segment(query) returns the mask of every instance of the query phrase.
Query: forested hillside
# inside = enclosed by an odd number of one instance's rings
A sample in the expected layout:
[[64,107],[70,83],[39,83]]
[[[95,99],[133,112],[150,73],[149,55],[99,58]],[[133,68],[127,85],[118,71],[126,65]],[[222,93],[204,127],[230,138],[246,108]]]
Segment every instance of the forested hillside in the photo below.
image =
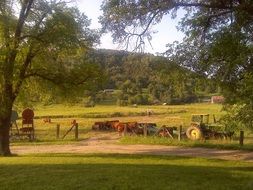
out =
[[[211,93],[217,93],[218,87],[215,82],[211,81],[184,68],[179,66],[179,64],[171,62],[167,58],[160,56],[155,56],[151,54],[132,53],[124,51],[107,50],[102,49],[93,51],[88,55],[90,60],[99,64],[104,71],[107,79],[104,85],[104,89],[110,89],[119,90],[117,94],[116,93],[118,105],[141,104],[164,103],[172,104],[187,103],[199,101],[205,96]],[[100,91],[100,100],[104,98]]]
[[[77,103],[84,102],[84,105],[91,106],[97,103],[101,103],[110,102],[110,104],[117,104],[122,106],[136,104],[160,104],[164,103],[171,104],[176,104],[198,102],[206,98],[210,95],[218,92],[218,87],[215,82],[209,80],[204,77],[184,68],[162,56],[155,56],[151,54],[132,53],[125,51],[121,51],[101,49],[99,50],[91,50],[80,59],[80,66],[85,68],[90,74],[99,76],[92,81],[86,84],[88,85],[83,84],[83,88],[79,87],[71,87],[73,90],[66,90],[66,83],[56,87],[51,81],[42,81],[39,79],[34,79],[31,81],[26,81],[15,104],[30,104],[28,105],[21,105],[22,107],[27,106],[31,106],[37,102],[48,104],[68,102]],[[77,72],[73,78],[83,75],[83,72]],[[110,93],[105,89],[113,89]]]

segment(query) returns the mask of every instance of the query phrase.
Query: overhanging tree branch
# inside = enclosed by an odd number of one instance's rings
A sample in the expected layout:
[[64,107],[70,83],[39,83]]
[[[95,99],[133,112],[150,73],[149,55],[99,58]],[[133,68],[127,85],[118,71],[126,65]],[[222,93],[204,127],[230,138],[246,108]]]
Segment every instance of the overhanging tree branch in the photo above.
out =
[[17,40],[16,44],[18,44],[20,39],[19,39],[21,35],[22,30],[26,19],[27,19],[28,16],[32,5],[34,0],[27,0],[23,1],[21,9],[19,16],[15,33],[15,39]]
[[152,23],[156,17],[161,11],[159,10],[157,10],[153,15],[151,18],[148,22],[144,29],[141,33],[129,32],[124,33],[126,34],[124,41],[126,42],[126,49],[128,49],[129,45],[129,43],[132,37],[136,36],[137,37],[134,49],[133,51],[135,51],[142,48],[140,47],[145,44],[144,40],[142,36],[144,36],[146,34],[150,27]]
[[47,71],[47,73],[41,73],[41,70],[37,71],[32,71],[24,76],[24,79],[27,79],[31,77],[38,77],[45,80],[52,82],[52,83],[60,86],[65,84],[74,85],[82,85],[86,83],[92,77],[88,72],[88,75],[83,78],[77,78],[76,76],[72,75],[68,75],[68,76],[60,74],[62,73],[57,74],[55,73],[51,73]]
[[[213,0],[209,1],[199,0],[192,1],[170,0],[161,0],[157,1],[147,0],[148,1],[136,0],[138,1],[133,1],[121,3],[119,0],[117,5],[115,5],[109,1],[101,8],[104,9],[104,17],[101,17],[101,23],[104,24],[104,29],[113,32],[114,40],[120,43],[124,42],[128,49],[130,41],[135,40],[135,50],[139,48],[144,41],[145,36],[149,30],[154,20],[157,19],[159,23],[159,21],[163,15],[168,14],[172,10],[177,10],[180,8],[192,8],[196,11],[203,9],[203,11],[206,10],[207,12],[211,11],[208,22],[214,18],[218,18],[229,13],[231,18],[239,12],[246,13],[252,16],[253,14],[253,4],[249,1],[228,1],[224,0],[220,1]],[[132,27],[137,28],[144,28],[141,32],[137,33],[127,31],[128,28]],[[149,17],[150,14],[154,14],[153,15]],[[121,19],[118,23],[119,17]]]
[[19,92],[23,82],[25,78],[25,74],[27,70],[27,69],[31,63],[33,58],[36,55],[33,55],[32,50],[32,46],[30,46],[29,51],[27,54],[26,59],[25,59],[23,64],[21,68],[20,67],[20,72],[18,80],[15,87],[14,86],[13,95],[13,101],[16,98]]

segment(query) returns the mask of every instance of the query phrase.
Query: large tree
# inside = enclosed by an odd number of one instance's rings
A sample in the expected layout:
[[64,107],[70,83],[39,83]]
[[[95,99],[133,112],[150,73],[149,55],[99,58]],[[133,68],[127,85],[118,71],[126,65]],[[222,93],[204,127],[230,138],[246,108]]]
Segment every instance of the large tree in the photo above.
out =
[[0,155],[10,155],[9,139],[10,119],[13,105],[21,90],[23,84],[28,82],[32,79],[39,78],[67,87],[71,85],[77,86],[94,80],[98,75],[94,70],[92,64],[87,63],[80,57],[97,41],[98,37],[97,32],[89,29],[90,22],[87,17],[79,12],[77,8],[72,7],[64,1],[60,0],[46,1],[48,0],[1,0],[0,3]]
[[240,104],[240,120],[246,125],[253,127],[253,63],[253,4],[252,0],[211,0],[209,1],[201,0],[106,0],[102,3],[103,16],[99,19],[103,26],[104,31],[111,32],[115,42],[124,43],[129,44],[130,40],[136,42],[135,48],[142,48],[144,44],[152,39],[152,25],[158,24],[165,15],[169,15],[173,18],[177,16],[178,10],[183,10],[185,15],[181,20],[179,24],[179,29],[185,33],[185,38],[182,43],[169,45],[166,55],[180,64],[217,81],[221,85],[224,95],[226,96],[227,102]]

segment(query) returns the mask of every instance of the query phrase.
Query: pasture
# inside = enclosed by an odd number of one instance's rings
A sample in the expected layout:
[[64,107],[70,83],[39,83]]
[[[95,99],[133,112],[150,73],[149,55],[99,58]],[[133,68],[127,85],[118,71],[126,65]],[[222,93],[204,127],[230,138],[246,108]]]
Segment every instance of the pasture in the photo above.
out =
[[[191,190],[214,189],[218,190],[233,189],[242,189],[249,190],[253,188],[253,162],[232,161],[204,158],[194,158],[177,156],[128,154],[110,154],[102,153],[98,154],[90,153],[83,154],[77,153],[56,154],[44,153],[43,154],[34,152],[34,154],[24,154],[7,158],[5,157],[0,157],[0,177],[1,189],[11,190],[18,189],[81,189],[97,190],[98,189],[104,190],[154,189],[165,190],[170,189]],[[168,106],[142,106],[134,107],[98,106],[90,108],[86,108],[79,105],[67,106],[62,105],[42,106],[36,106],[33,108],[35,113],[35,129],[36,139],[33,143],[26,140],[12,140],[11,146],[34,145],[45,145],[71,144],[81,146],[88,146],[79,142],[98,135],[91,131],[92,124],[96,121],[112,120],[146,122],[155,122],[159,127],[163,125],[176,126],[182,125],[185,129],[190,123],[191,114],[200,113],[216,114],[218,118],[225,113],[221,111],[221,105],[207,104],[192,104],[188,105]],[[236,141],[229,142],[221,141],[199,141],[195,142],[187,140],[179,141],[166,138],[153,137],[129,136],[121,138],[119,142],[122,147],[128,144],[145,144],[187,146],[193,147],[198,146],[221,148],[242,148],[232,143],[239,143]],[[64,139],[56,139],[56,125],[61,124],[60,138],[70,128],[73,118],[79,123],[79,139],[75,140],[73,131]],[[50,117],[52,121],[51,123],[44,123],[43,118]],[[151,116],[147,116],[146,109],[152,109],[153,113]],[[246,150],[252,148],[252,144],[249,144],[250,148],[246,146]],[[19,118],[18,124],[20,127],[21,123]]]
[[[114,120],[119,120],[123,122],[133,121],[140,122],[149,122],[156,123],[160,128],[162,125],[173,126],[177,126],[182,125],[184,130],[190,125],[191,114],[200,114],[207,113],[211,115],[211,120],[214,113],[218,120],[225,112],[222,111],[222,106],[218,104],[211,104],[207,103],[205,104],[198,104],[155,106],[122,107],[111,105],[100,105],[88,108],[80,105],[58,105],[44,106],[38,105],[33,107],[35,114],[35,126],[36,140],[32,142],[13,140],[11,145],[32,144],[61,144],[78,143],[78,141],[87,139],[94,135],[91,131],[92,124],[97,121]],[[220,141],[215,140],[206,142],[200,141],[195,142],[187,140],[179,142],[176,140],[165,138],[159,138],[151,137],[147,138],[137,137],[128,137],[120,139],[122,144],[156,144],[165,145],[188,146],[193,146],[191,147],[199,146],[220,148],[233,149],[253,149],[253,142],[250,134],[246,131],[245,135],[246,137],[245,142],[246,146],[242,147],[238,146],[238,140],[236,136],[234,141]],[[74,131],[70,132],[63,140],[62,137],[71,127],[71,122],[74,118],[79,124],[79,139],[77,142],[74,138]],[[56,125],[60,123],[60,138],[56,140]],[[47,117],[51,117],[51,123],[44,123],[43,118]],[[147,110],[152,110],[152,116],[147,116]],[[18,119],[18,125],[21,126],[21,121]]]
[[144,189],[149,190],[153,189],[166,190],[172,189],[189,190],[215,189],[220,190],[236,189],[251,190],[253,187],[253,164],[239,161],[225,161],[209,159],[168,156],[129,155],[100,154],[38,154],[34,155],[29,155],[7,158],[0,158],[0,177],[1,189],[6,189],[10,190],[19,189],[41,189],[45,190],[54,189],[72,189],[109,190],[118,189],[116,190]]
[[[66,131],[71,127],[71,122],[74,118],[79,124],[79,136],[80,140],[90,137],[90,131],[92,124],[96,121],[115,120],[119,120],[125,122],[129,121],[144,122],[150,122],[157,123],[158,127],[163,125],[176,126],[183,125],[183,127],[188,127],[190,123],[191,114],[196,113],[203,113],[216,114],[218,117],[224,113],[221,110],[221,105],[209,104],[191,104],[187,105],[165,106],[149,106],[127,107],[121,107],[113,105],[100,105],[93,107],[87,108],[83,106],[79,105],[60,105],[42,106],[40,105],[34,106],[36,139],[35,143],[66,143],[66,139],[69,142],[75,138],[72,132],[70,135],[66,136],[65,141],[55,139],[56,129],[56,125],[60,124],[61,127],[60,136],[63,136]],[[50,117],[52,122],[50,123],[44,123],[42,119],[47,117]],[[147,116],[147,110],[152,110],[153,112],[152,116]],[[19,127],[21,125],[21,121],[20,118],[17,122]],[[21,110],[19,110],[19,116],[21,116]]]

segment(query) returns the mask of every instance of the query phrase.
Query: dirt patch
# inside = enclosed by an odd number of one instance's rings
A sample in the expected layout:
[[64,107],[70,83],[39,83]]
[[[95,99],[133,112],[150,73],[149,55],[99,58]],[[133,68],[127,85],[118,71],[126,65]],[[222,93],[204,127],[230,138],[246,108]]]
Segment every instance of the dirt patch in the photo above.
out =
[[89,135],[92,136],[88,139],[83,141],[80,141],[80,144],[83,145],[90,145],[88,146],[97,145],[102,145],[115,144],[120,141],[119,140],[121,137],[117,134],[119,133],[113,132],[108,132],[104,133],[98,132],[93,132]]
[[76,144],[64,145],[54,145],[16,146],[11,147],[12,152],[16,154],[46,153],[101,153],[107,153],[130,154],[138,154],[161,155],[172,155],[192,157],[199,157],[220,159],[229,160],[240,160],[253,162],[253,152],[244,151],[236,150],[223,150],[203,148],[190,148],[170,146],[154,145],[118,145],[117,143],[121,137],[116,133],[104,133],[94,132],[91,138],[80,142]]

